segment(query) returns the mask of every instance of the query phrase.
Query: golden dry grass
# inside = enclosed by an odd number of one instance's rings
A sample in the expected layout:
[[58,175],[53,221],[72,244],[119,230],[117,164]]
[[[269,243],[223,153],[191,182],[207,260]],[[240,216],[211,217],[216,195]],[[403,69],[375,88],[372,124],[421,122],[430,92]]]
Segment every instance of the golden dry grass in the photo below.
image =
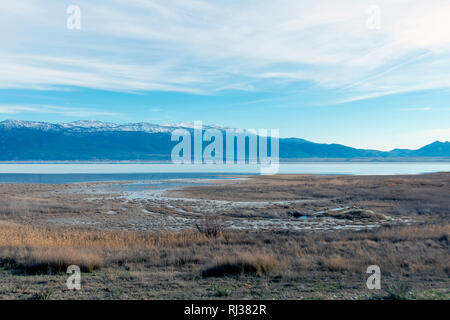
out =
[[[186,246],[194,243],[198,244],[209,240],[203,235],[195,232],[168,233],[170,232],[152,233],[120,232],[91,230],[71,228],[50,228],[26,226],[15,223],[0,221],[0,258],[14,264],[18,268],[22,269],[30,273],[56,273],[65,271],[68,265],[78,265],[82,271],[89,272],[100,268],[105,264],[105,260],[112,261],[131,261],[148,260],[152,250],[159,248],[175,248],[179,246]],[[141,255],[146,255],[145,259]]]
[[143,248],[151,248],[165,246],[176,246],[208,241],[207,237],[197,232],[192,231],[180,232],[164,232],[154,233],[118,231],[91,230],[78,228],[64,228],[36,227],[14,223],[0,221],[0,246],[22,247],[59,248],[63,247],[76,248],[95,248],[99,249],[103,248],[114,249]]
[[319,264],[328,269],[332,271],[339,271],[354,270],[358,267],[357,266],[351,259],[345,258],[341,255],[333,254],[333,255],[319,259]]
[[6,222],[0,222],[0,264],[10,262],[13,266],[31,272],[59,272],[72,263],[78,265],[85,271],[91,271],[106,265],[137,265],[142,264],[160,267],[171,267],[190,270],[203,271],[203,276],[218,276],[242,274],[269,275],[273,273],[291,275],[309,271],[360,272],[372,264],[380,265],[384,271],[397,272],[417,272],[444,275],[449,273],[449,247],[450,224],[446,223],[427,225],[396,227],[386,227],[373,231],[362,232],[306,233],[288,233],[227,231],[216,237],[209,237],[195,230],[180,232],[139,232],[105,231],[70,228],[37,227]]
[[39,248],[23,248],[14,250],[11,256],[16,267],[25,271],[29,274],[37,274],[46,273],[50,274],[57,273],[65,273],[69,265],[75,265],[79,266],[82,272],[92,272],[101,268],[104,264],[103,258],[96,250],[84,250],[69,248],[53,248],[49,249]]

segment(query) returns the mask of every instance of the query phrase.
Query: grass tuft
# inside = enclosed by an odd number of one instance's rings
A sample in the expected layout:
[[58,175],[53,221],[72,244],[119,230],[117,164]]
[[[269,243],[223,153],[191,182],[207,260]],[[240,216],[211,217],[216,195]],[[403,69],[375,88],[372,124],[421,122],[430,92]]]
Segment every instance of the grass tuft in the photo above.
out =
[[205,269],[201,273],[203,277],[218,277],[238,275],[256,275],[261,276],[265,274],[268,274],[276,270],[277,266],[277,258],[272,254],[256,253],[258,254],[241,253],[234,256],[230,256],[220,259],[212,266]]
[[28,250],[22,250],[15,259],[15,269],[22,270],[28,274],[52,274],[65,273],[70,265],[75,265],[79,266],[82,272],[92,272],[99,269],[104,265],[104,261],[97,253],[84,250],[68,248],[53,248],[47,249],[37,248],[33,248]]

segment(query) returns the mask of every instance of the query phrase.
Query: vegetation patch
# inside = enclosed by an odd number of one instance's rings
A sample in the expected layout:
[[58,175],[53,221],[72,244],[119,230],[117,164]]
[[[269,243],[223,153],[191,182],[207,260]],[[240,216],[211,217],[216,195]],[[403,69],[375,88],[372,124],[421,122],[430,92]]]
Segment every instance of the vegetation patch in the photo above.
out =
[[272,254],[265,254],[261,253],[255,254],[245,253],[241,253],[234,256],[228,256],[219,260],[212,266],[202,270],[202,277],[220,277],[238,275],[254,275],[263,276],[264,274],[268,274],[276,270],[277,266],[277,258]]
[[362,220],[379,221],[385,219],[385,216],[381,214],[375,212],[371,210],[361,209],[348,209],[350,210],[332,211],[326,212],[325,215],[334,218],[339,219],[358,220]]
[[28,274],[52,274],[65,273],[70,265],[75,265],[79,267],[81,272],[92,272],[100,269],[104,264],[103,258],[97,252],[68,248],[50,248],[46,249],[38,248],[32,248],[30,249],[24,249],[16,251],[13,264],[12,265],[15,269],[22,270]]

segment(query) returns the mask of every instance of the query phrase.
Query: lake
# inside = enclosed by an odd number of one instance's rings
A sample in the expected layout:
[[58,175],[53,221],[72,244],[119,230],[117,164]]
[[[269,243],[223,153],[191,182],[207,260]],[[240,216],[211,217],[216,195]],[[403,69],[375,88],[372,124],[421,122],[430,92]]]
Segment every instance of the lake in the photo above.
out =
[[[229,175],[250,175],[259,174],[259,167],[251,165],[184,165],[144,163],[10,163],[0,163],[0,183],[65,183],[111,181],[140,181],[174,179],[222,179]],[[416,174],[439,172],[450,172],[450,162],[300,162],[296,163],[280,163],[279,174],[332,174],[355,175],[383,175]]]

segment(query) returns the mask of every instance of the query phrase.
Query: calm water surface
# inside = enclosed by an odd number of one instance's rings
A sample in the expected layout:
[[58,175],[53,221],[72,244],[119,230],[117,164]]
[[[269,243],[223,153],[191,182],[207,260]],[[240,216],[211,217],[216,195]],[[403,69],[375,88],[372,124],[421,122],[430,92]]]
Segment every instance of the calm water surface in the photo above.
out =
[[[247,165],[220,166],[214,165],[183,165],[161,164],[125,163],[116,164],[110,163],[59,163],[55,164],[47,163],[22,163],[18,164],[4,163],[0,165],[0,183],[65,183],[111,181],[145,181],[175,179],[222,179],[229,175],[259,174],[259,167]],[[335,174],[358,175],[383,175],[416,174],[439,172],[450,172],[450,162],[302,162],[300,163],[281,163],[278,171],[282,174]]]

